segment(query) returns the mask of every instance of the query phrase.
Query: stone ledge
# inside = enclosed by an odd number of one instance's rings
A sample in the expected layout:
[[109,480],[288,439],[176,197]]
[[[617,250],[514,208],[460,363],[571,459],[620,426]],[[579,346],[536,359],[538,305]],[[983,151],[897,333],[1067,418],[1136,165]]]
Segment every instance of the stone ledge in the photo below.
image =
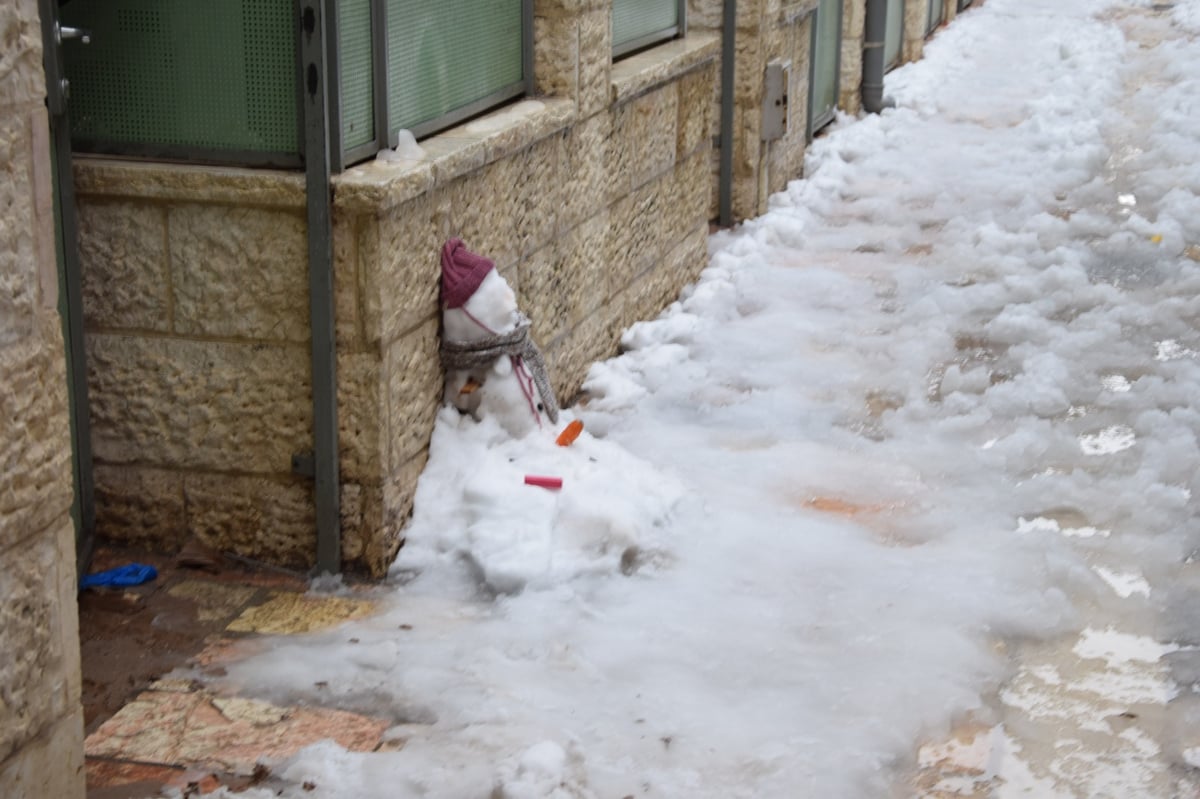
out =
[[512,154],[564,129],[577,120],[576,106],[572,100],[527,98],[419,142],[426,155],[423,159],[386,162],[369,162],[353,167],[334,177],[334,204],[337,209],[358,213],[377,213],[385,211],[438,187],[444,186],[466,174]]
[[305,179],[303,173],[295,171],[242,168],[226,166],[171,164],[155,162],[138,162],[85,156],[74,159],[75,192],[80,195],[213,203],[303,209],[306,205]]
[[692,69],[719,56],[721,41],[719,34],[704,32],[692,32],[683,38],[670,41],[614,63],[611,70],[611,101],[616,104],[623,103],[672,80]]

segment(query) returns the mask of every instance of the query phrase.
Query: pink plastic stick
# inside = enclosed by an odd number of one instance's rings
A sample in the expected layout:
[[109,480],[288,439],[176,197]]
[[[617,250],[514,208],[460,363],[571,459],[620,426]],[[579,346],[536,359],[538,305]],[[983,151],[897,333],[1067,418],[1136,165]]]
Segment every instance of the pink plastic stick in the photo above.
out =
[[525,484],[551,489],[561,489],[563,482],[562,478],[549,476],[526,475],[524,479]]

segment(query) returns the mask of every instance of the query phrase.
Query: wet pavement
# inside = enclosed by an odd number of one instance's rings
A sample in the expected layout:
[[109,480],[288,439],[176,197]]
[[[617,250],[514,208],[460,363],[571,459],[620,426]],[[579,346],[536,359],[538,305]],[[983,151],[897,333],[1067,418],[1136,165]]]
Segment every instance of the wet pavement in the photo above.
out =
[[[330,738],[350,751],[376,751],[396,745],[383,739],[390,722],[358,713],[326,708],[283,706],[219,693],[201,682],[224,674],[224,664],[255,652],[264,636],[290,636],[319,631],[373,613],[370,587],[342,588],[330,594],[308,594],[309,580],[301,575],[244,566],[215,555],[190,561],[202,568],[180,566],[181,559],[107,547],[97,552],[92,571],[99,571],[133,561],[156,566],[158,578],[140,586],[117,589],[88,589],[80,597],[80,616],[89,799],[140,799],[175,789],[189,796],[204,795],[224,786],[233,790],[272,783],[266,762],[284,758],[317,741]],[[165,676],[194,673],[197,679]]]

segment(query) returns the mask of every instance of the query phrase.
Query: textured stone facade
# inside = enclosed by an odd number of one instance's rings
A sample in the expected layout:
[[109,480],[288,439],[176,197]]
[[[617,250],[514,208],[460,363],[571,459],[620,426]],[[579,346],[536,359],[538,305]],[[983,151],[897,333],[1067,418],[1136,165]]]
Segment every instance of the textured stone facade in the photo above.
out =
[[48,122],[44,102],[40,20],[36,0],[20,0],[0,6],[0,38],[6,43],[0,59],[0,272],[0,428],[0,645],[0,794],[9,799],[84,796],[79,651],[75,597],[75,530],[70,514],[73,498],[65,355],[59,316]]
[[[334,179],[333,235],[343,553],[346,566],[380,576],[395,556],[440,399],[442,374],[437,362],[439,247],[452,235],[495,260],[532,320],[560,399],[570,402],[592,361],[614,354],[621,329],[660,310],[705,264],[707,222],[716,216],[722,0],[690,0],[687,36],[614,61],[608,0],[535,0],[533,21],[536,100],[520,102],[422,141],[422,160],[355,165]],[[296,173],[83,159],[77,165],[99,531],[105,537],[176,547],[193,537],[217,548],[304,569],[314,561],[312,481],[292,474],[291,455],[313,449],[303,177]],[[816,0],[744,0],[737,5],[732,198],[735,219],[763,213],[770,195],[801,175],[808,124],[809,60]],[[859,104],[865,0],[844,0],[841,75],[841,108],[854,112]],[[774,141],[762,141],[764,74],[771,61],[790,62],[786,133]],[[926,0],[909,0],[908,25],[918,18]]]
[[[532,319],[559,396],[574,396],[591,361],[613,354],[623,328],[658,311],[704,267],[712,190],[713,87],[717,81],[718,38],[704,31],[613,63],[607,2],[539,1],[535,6],[537,100],[423,140],[423,161],[357,165],[334,179],[334,251],[343,558],[347,567],[381,576],[394,558],[426,453],[443,380],[438,360],[440,245],[453,234],[495,260]],[[171,550],[193,537],[222,550],[302,569],[313,564],[315,528],[311,481],[292,474],[291,455],[313,449],[303,180],[290,173],[80,159],[76,163],[99,534]]]

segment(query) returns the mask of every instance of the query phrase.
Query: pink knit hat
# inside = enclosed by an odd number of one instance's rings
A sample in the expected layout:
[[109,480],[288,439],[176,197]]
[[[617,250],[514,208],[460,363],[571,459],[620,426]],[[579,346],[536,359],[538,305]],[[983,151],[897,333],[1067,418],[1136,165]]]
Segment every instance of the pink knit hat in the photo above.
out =
[[470,252],[460,238],[451,238],[444,244],[441,255],[442,273],[441,281],[442,301],[446,308],[459,308],[467,302],[494,266],[494,262],[483,256]]

